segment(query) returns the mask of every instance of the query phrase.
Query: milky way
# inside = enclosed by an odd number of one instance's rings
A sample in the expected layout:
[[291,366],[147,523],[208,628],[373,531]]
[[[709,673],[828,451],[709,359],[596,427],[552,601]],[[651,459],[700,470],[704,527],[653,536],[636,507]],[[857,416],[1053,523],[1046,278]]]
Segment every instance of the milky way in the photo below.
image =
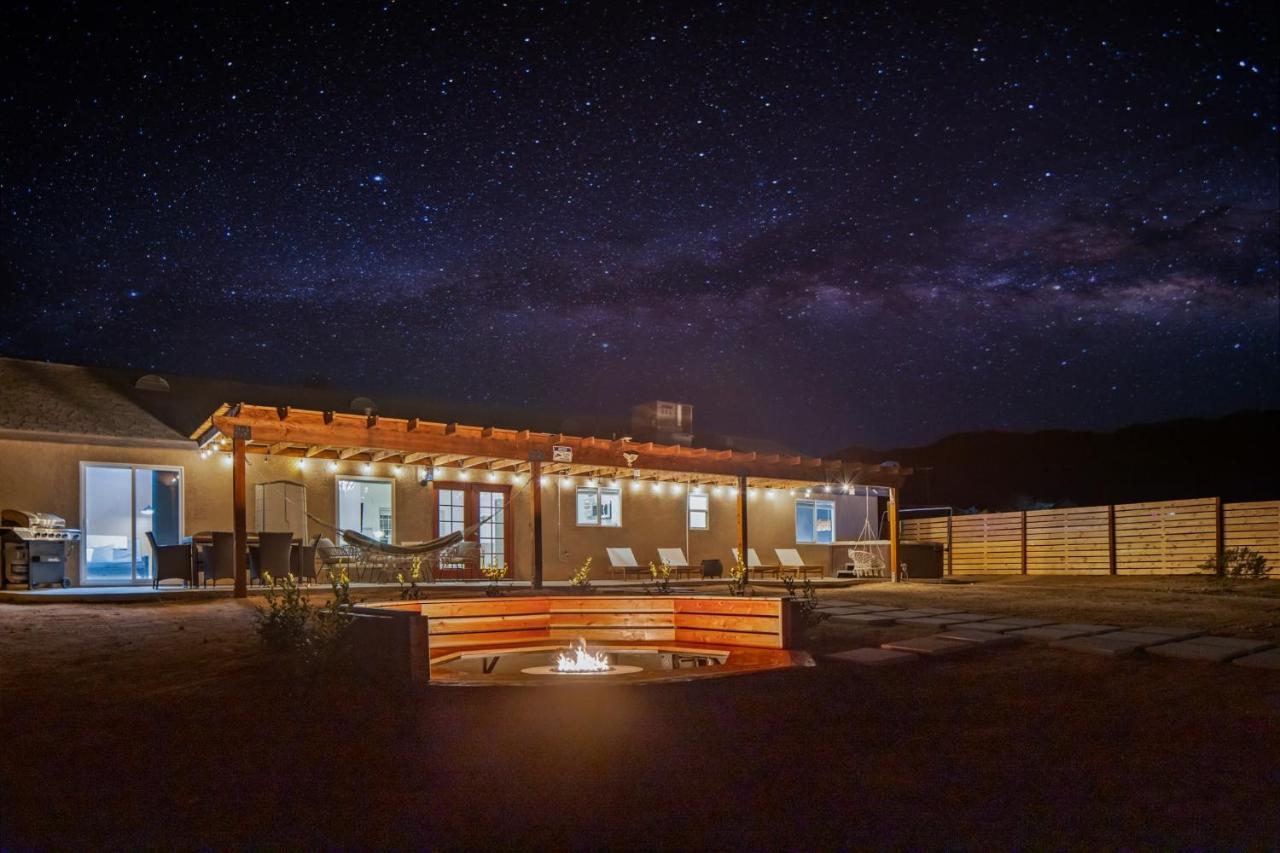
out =
[[908,6],[520,4],[279,4],[253,9],[37,4],[8,8],[4,49],[12,67],[3,104],[3,353],[64,361],[406,391],[437,399],[599,414],[624,414],[632,403],[656,397],[693,402],[700,427],[775,438],[816,453],[847,444],[903,445],[964,428],[1091,427],[1280,404],[1276,16],[1274,4],[1073,5],[1061,12],[947,4],[914,14]]

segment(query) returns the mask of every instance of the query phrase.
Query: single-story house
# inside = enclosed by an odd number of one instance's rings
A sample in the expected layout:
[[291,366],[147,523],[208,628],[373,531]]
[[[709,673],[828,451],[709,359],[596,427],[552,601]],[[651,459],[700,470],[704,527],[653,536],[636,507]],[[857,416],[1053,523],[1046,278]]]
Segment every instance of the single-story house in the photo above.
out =
[[373,399],[314,385],[287,387],[0,358],[0,507],[54,514],[81,534],[68,557],[66,575],[75,586],[150,583],[152,561],[146,531],[162,546],[202,532],[289,529],[304,540],[353,529],[386,543],[419,543],[462,529],[478,542],[484,564],[507,564],[512,580],[564,580],[591,557],[594,577],[608,577],[608,548],[630,548],[641,566],[658,560],[657,548],[680,548],[692,566],[712,557],[731,565],[733,548],[747,544],[765,564],[777,563],[774,548],[796,549],[805,561],[831,572],[840,565],[839,542],[877,536],[885,508],[895,512],[896,491],[907,471],[889,467],[818,459],[715,437],[700,444],[685,406],[674,443],[641,435],[564,435],[554,416],[484,411],[407,398]]

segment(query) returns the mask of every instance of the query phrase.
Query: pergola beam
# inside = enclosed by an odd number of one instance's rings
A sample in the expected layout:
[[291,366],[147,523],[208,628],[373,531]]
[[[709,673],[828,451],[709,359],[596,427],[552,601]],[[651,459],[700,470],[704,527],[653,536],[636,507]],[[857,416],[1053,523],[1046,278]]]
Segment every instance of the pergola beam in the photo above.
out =
[[372,449],[393,451],[397,454],[428,453],[460,459],[506,460],[552,459],[552,445],[570,446],[573,454],[572,465],[598,469],[625,466],[624,452],[639,454],[638,466],[649,472],[698,476],[736,477],[743,472],[750,478],[784,481],[828,482],[849,476],[861,485],[899,486],[909,471],[806,457],[785,457],[733,451],[714,451],[703,454],[673,445],[591,440],[578,437],[418,421],[411,431],[408,420],[382,417],[371,425],[365,416],[291,409],[288,419],[280,420],[274,407],[242,405],[222,407],[210,418],[214,427],[229,435],[238,425],[250,429],[253,441],[269,443],[284,442],[294,445],[340,447],[339,458],[345,459]]

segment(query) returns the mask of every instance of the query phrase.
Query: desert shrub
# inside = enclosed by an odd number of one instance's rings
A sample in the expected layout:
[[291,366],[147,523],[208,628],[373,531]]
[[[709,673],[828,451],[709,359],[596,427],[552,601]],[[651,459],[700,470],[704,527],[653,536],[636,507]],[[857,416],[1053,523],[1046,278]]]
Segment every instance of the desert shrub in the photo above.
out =
[[737,596],[751,596],[754,592],[748,582],[749,575],[747,567],[740,556],[729,568],[729,572],[731,580],[730,587],[731,594]]
[[505,563],[499,566],[488,566],[480,568],[482,575],[487,578],[490,582],[486,590],[486,595],[494,597],[503,595],[499,581],[507,575],[508,568]]
[[1267,561],[1264,555],[1250,548],[1243,546],[1223,550],[1222,552],[1206,560],[1201,566],[1201,570],[1215,575],[1220,578],[1237,578],[1258,579],[1266,577],[1268,573]]
[[396,577],[400,590],[399,595],[402,600],[416,600],[421,598],[425,591],[418,584],[424,577],[422,566],[422,560],[421,556],[416,556],[411,560],[410,569],[407,581],[404,572],[398,573]]
[[273,651],[293,653],[309,664],[324,664],[331,660],[341,648],[351,619],[351,606],[349,579],[345,571],[331,577],[332,598],[319,609],[313,605],[292,574],[288,574],[276,584],[268,577],[269,586],[265,598],[265,606],[257,607],[258,631],[262,644]]
[[819,610],[815,587],[808,578],[804,578],[801,587],[797,590],[796,579],[794,575],[783,575],[782,580],[789,599],[797,599],[801,602],[800,609],[806,625],[815,626],[829,615]]
[[667,561],[663,560],[659,566],[650,561],[649,568],[651,578],[655,581],[657,585],[655,590],[657,594],[666,594],[670,593],[670,577],[672,573],[672,568]]
[[585,591],[591,588],[590,572],[592,561],[592,557],[587,557],[583,564],[578,568],[572,576],[570,581],[572,586]]

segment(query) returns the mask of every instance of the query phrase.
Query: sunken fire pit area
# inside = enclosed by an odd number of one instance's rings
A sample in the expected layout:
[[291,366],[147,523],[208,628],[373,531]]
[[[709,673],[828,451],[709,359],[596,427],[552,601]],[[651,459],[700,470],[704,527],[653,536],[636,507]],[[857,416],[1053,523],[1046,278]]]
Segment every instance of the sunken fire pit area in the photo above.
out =
[[786,599],[697,596],[622,596],[590,595],[404,601],[358,606],[366,650],[396,648],[407,651],[407,660],[397,668],[414,681],[453,685],[571,685],[613,683],[642,683],[750,673],[813,663],[806,653],[787,650],[790,624]]

